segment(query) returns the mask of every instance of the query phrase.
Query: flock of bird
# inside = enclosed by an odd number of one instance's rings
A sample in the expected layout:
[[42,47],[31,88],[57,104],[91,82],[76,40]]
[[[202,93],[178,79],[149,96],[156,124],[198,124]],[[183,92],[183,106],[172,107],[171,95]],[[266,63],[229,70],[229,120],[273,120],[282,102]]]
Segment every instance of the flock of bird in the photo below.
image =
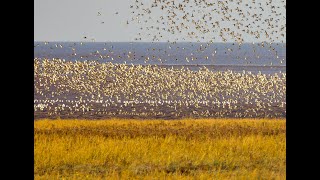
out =
[[35,118],[47,117],[76,118],[92,118],[96,119],[112,117],[143,118],[159,118],[206,117],[286,117],[286,73],[272,74],[255,74],[248,72],[239,73],[230,71],[222,72],[213,72],[204,67],[197,71],[192,71],[186,68],[177,69],[160,67],[155,65],[130,65],[110,63],[103,63],[96,61],[73,62],[60,59],[36,59],[34,61],[34,108]]
[[[168,41],[168,47],[160,49],[151,46],[142,54],[138,54],[134,49],[117,55],[113,46],[95,50],[90,55],[96,56],[100,59],[111,59],[107,62],[92,60],[92,56],[80,56],[75,46],[64,47],[57,43],[52,46],[52,50],[67,48],[71,49],[71,56],[78,57],[80,61],[67,61],[62,58],[34,58],[34,112],[35,118],[87,118],[95,119],[113,117],[140,118],[160,118],[169,119],[190,117],[195,118],[211,117],[222,118],[230,117],[237,118],[254,117],[269,118],[286,116],[286,73],[265,74],[261,73],[222,71],[214,72],[203,66],[200,70],[194,71],[184,67],[177,69],[147,64],[156,59],[164,65],[169,61],[178,60],[176,56],[183,59],[188,63],[195,62],[199,60],[214,60],[218,53],[228,54],[237,51],[246,51],[241,49],[244,43],[252,42],[252,52],[244,52],[252,55],[252,59],[264,59],[256,52],[256,48],[266,48],[282,65],[285,61],[284,55],[280,56],[274,45],[280,43],[285,45],[286,27],[286,5],[284,0],[215,0],[133,0],[130,5],[130,17],[125,21],[127,25],[138,29],[134,41],[160,42]],[[202,42],[196,50],[177,46],[176,43],[182,41],[187,42]],[[233,42],[232,47],[218,51],[212,47],[215,42]],[[116,62],[122,59],[142,61],[146,64],[132,65]],[[235,56],[234,60],[240,59],[250,63],[248,56]],[[83,40],[95,39],[84,35]],[[99,11],[96,16],[102,16],[103,12]],[[118,17],[119,12],[113,14]],[[44,43],[49,46],[49,41]],[[82,41],[81,46],[86,45]],[[197,43],[191,43],[192,47]],[[41,45],[36,44],[35,48]]]
[[176,41],[187,41],[236,42],[240,44],[244,42],[260,41],[277,42],[285,42],[286,28],[286,2],[283,0],[252,0],[248,1],[242,0],[216,0],[218,1],[206,0],[134,0],[130,6],[131,12],[126,24],[132,24],[140,30],[134,40],[139,41],[161,41],[165,40],[173,42]]

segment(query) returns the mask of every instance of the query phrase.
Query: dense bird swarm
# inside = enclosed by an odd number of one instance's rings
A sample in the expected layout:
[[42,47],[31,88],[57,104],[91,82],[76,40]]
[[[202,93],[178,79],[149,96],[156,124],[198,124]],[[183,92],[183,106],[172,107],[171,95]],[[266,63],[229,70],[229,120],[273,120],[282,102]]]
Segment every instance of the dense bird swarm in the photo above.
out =
[[244,42],[260,41],[275,42],[284,42],[286,33],[286,4],[284,0],[254,0],[250,1],[236,0],[221,0],[217,1],[205,0],[156,0],[152,1],[146,0],[136,0],[130,5],[131,15],[127,22],[139,27],[137,35],[134,40],[162,41],[166,39],[171,42],[176,41],[204,41],[237,42],[240,44]]
[[[221,118],[228,117],[242,118],[247,117],[286,117],[286,73],[266,74],[245,72],[241,73],[229,71],[223,72],[213,72],[204,67],[197,71],[192,71],[186,68],[178,69],[172,69],[153,65],[135,65],[117,64],[117,60],[125,58],[132,60],[144,60],[145,64],[152,60],[157,60],[162,63],[176,60],[164,49],[160,49],[168,58],[162,59],[151,54],[158,49],[151,46],[144,55],[136,56],[134,51],[115,56],[113,46],[91,53],[98,56],[102,59],[111,59],[112,63],[102,63],[95,61],[83,61],[87,57],[80,56],[83,62],[70,62],[59,59],[34,59],[34,104],[35,118],[47,117],[76,118],[106,118],[110,117],[147,118],[217,117]],[[169,49],[178,41],[198,42],[203,41],[198,50],[182,57],[188,63],[200,59],[210,61],[215,59],[216,49],[210,55],[195,57],[194,53],[201,53],[213,43],[218,42],[233,42],[233,47],[225,50],[225,54],[232,52],[237,48],[241,50],[241,45],[246,42],[255,43],[259,46],[268,48],[273,53],[275,62],[285,63],[285,58],[279,56],[272,44],[285,43],[286,27],[286,5],[284,0],[251,1],[235,0],[220,0],[216,1],[202,0],[133,0],[129,6],[131,16],[125,21],[126,25],[138,28],[134,41],[147,41],[151,42],[164,41],[170,42]],[[237,56],[235,60],[244,60],[247,66],[250,62],[245,52],[244,57]],[[254,56],[258,61],[263,54],[257,54],[253,47]],[[104,12],[100,11],[96,13],[100,20]],[[73,56],[77,55],[76,48],[71,47]],[[176,47],[175,51],[186,51],[183,47]],[[117,10],[112,16],[117,16],[121,14]],[[62,45],[56,44],[54,48],[63,48]],[[89,39],[85,35],[83,39]],[[272,62],[268,65],[273,66]]]
[[255,74],[248,72],[239,73],[230,71],[222,72],[212,72],[204,67],[198,71],[192,71],[184,68],[176,69],[147,65],[130,65],[107,63],[100,63],[95,61],[75,62],[68,62],[60,59],[46,60],[34,59],[34,104],[35,118],[50,117],[73,118],[71,117],[90,118],[126,117],[131,118],[157,118],[210,117],[237,117],[286,117],[286,73],[268,75],[259,73]]

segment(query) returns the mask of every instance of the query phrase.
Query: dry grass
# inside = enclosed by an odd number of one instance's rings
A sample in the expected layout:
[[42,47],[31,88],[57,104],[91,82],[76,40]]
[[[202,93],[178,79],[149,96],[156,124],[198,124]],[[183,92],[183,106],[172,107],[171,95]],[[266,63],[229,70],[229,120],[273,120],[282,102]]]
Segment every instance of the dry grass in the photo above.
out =
[[39,120],[35,121],[34,130],[35,179],[129,179],[286,179],[286,120],[252,120],[248,119],[238,120],[234,119],[204,120],[175,120],[171,121],[159,120],[123,120],[116,119],[112,120]]

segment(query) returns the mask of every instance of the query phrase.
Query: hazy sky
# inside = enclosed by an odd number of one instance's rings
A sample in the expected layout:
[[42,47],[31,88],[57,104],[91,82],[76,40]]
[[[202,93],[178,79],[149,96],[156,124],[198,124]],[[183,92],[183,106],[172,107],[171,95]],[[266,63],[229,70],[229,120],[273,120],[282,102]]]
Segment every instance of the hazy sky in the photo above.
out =
[[[126,23],[128,19],[132,18],[130,6],[135,0],[34,0],[34,41],[89,41],[93,38],[97,41],[133,41],[137,34],[142,30],[138,29],[145,24]],[[160,41],[165,41],[174,38],[180,38],[187,35],[182,33],[183,34],[168,35],[163,37]],[[245,34],[244,39],[249,42],[265,40],[263,38],[258,40],[246,35]],[[163,12],[157,11],[153,11],[151,16],[161,16]],[[285,24],[285,19],[283,19],[277,24]],[[285,9],[279,8],[282,13],[285,14]],[[268,11],[263,11],[263,15],[267,16]],[[144,2],[148,3],[152,2],[152,0],[145,0]],[[268,2],[264,0],[255,0],[258,2]],[[281,3],[281,0],[273,0],[277,3]],[[150,38],[145,38],[144,41],[150,41]],[[142,31],[144,33],[149,33],[151,32]],[[98,16],[98,11],[102,14]],[[86,35],[87,39],[82,38]],[[285,41],[285,37],[281,40]],[[218,36],[216,41],[219,41]]]
[[[135,33],[134,29],[129,29],[127,23],[126,25],[127,16],[129,16],[129,8],[128,8],[130,0],[52,0],[34,0],[34,41],[82,41],[84,36],[88,36],[88,39],[94,38],[98,41],[128,41]],[[98,16],[98,12],[101,12],[101,16]],[[119,11],[118,15],[114,14]],[[103,24],[100,22],[106,22]]]

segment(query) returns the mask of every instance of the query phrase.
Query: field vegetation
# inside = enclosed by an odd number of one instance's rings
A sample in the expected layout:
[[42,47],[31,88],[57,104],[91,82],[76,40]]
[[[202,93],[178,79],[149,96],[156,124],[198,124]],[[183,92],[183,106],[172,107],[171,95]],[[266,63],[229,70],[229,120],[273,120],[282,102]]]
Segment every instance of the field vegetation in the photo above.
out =
[[122,119],[100,120],[49,120],[44,119],[34,121],[34,171],[35,179],[286,179],[286,119],[199,119],[169,120],[132,120]]

